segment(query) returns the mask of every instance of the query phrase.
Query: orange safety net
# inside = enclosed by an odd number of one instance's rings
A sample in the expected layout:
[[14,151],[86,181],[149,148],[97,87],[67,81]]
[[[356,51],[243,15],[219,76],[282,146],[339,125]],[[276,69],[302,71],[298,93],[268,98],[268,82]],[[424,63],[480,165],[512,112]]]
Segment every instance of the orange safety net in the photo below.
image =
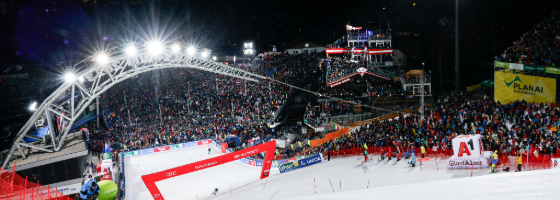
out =
[[312,140],[312,147],[315,147],[320,145],[324,143],[339,137],[340,136],[349,133],[349,128],[345,128],[338,131],[334,132],[333,132],[326,134],[324,138],[315,140]]
[[63,195],[62,192],[58,192],[55,188],[51,188],[27,181],[26,178],[22,178],[17,174],[8,170],[0,169],[0,199],[11,200],[20,200],[24,199],[29,200],[71,200],[71,198]]

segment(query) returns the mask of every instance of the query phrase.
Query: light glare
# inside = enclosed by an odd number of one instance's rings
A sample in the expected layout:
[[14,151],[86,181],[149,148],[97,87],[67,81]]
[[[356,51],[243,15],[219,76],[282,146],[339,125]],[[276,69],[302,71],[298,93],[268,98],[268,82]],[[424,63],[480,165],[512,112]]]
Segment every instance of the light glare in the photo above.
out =
[[176,44],[175,43],[172,47],[172,51],[175,53],[176,53],[180,51],[180,45]]
[[202,52],[201,55],[203,57],[207,57],[208,55],[208,53],[206,52]]
[[76,77],[74,73],[70,72],[69,72],[65,74],[64,77],[65,81],[70,82],[74,82],[76,79]]
[[190,47],[187,49],[187,53],[191,55],[194,55],[196,53],[196,49],[194,47]]
[[125,53],[129,56],[132,56],[136,54],[136,48],[132,45],[130,46],[125,49]]
[[149,42],[148,49],[153,55],[157,55],[162,53],[163,48],[161,43],[157,42],[151,42],[150,44]]
[[34,102],[29,106],[29,110],[31,111],[35,111],[36,110],[36,106],[37,104],[38,103]]
[[104,54],[99,54],[98,56],[97,54],[96,61],[100,64],[106,64],[108,61],[108,56]]

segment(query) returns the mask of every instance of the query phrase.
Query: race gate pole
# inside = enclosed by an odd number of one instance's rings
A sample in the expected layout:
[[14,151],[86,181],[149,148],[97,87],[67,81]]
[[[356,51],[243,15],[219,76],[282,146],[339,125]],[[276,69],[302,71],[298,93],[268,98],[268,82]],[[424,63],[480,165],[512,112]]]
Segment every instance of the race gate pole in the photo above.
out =
[[316,190],[315,177],[314,179],[314,185],[315,193],[316,195]]
[[266,186],[267,181],[267,179],[263,188],[263,193]]
[[329,183],[330,183],[332,190],[333,188],[333,193],[335,193],[334,189],[332,185],[332,183],[329,178]]
[[370,178],[368,181],[367,188],[369,188],[369,186]]

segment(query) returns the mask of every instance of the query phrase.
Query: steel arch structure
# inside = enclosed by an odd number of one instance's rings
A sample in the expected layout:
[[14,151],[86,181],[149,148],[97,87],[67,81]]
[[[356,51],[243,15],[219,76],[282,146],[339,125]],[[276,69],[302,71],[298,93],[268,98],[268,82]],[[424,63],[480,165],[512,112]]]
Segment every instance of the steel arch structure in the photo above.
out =
[[[17,134],[7,155],[1,167],[5,168],[12,158],[13,154],[17,148],[23,159],[27,159],[21,147],[27,147],[36,149],[45,152],[54,152],[63,149],[65,139],[73,124],[84,110],[97,98],[104,92],[116,84],[141,73],[157,69],[172,68],[192,68],[225,75],[250,81],[256,82],[260,79],[268,79],[266,77],[205,59],[196,55],[189,55],[182,53],[164,53],[157,55],[153,55],[147,52],[141,52],[137,55],[132,56],[116,53],[117,48],[110,49],[115,55],[106,64],[102,64],[95,62],[94,57],[87,58],[72,67],[77,70],[73,73],[74,80],[67,80],[54,92],[46,98],[34,112],[32,116]],[[28,135],[31,129],[38,121],[42,121],[47,124],[49,128],[48,133],[49,140]],[[38,141],[30,143],[26,143],[22,140],[27,137]],[[56,124],[58,129],[54,128],[56,118]]]

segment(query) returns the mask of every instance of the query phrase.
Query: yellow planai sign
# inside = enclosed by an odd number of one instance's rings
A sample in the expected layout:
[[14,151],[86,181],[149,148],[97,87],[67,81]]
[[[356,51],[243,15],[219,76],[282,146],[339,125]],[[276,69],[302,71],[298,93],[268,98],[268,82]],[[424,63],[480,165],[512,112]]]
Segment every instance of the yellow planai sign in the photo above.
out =
[[495,93],[494,100],[503,103],[509,103],[516,100],[524,100],[528,102],[544,103],[545,102],[554,102],[556,98],[556,79],[526,75],[495,71]]

